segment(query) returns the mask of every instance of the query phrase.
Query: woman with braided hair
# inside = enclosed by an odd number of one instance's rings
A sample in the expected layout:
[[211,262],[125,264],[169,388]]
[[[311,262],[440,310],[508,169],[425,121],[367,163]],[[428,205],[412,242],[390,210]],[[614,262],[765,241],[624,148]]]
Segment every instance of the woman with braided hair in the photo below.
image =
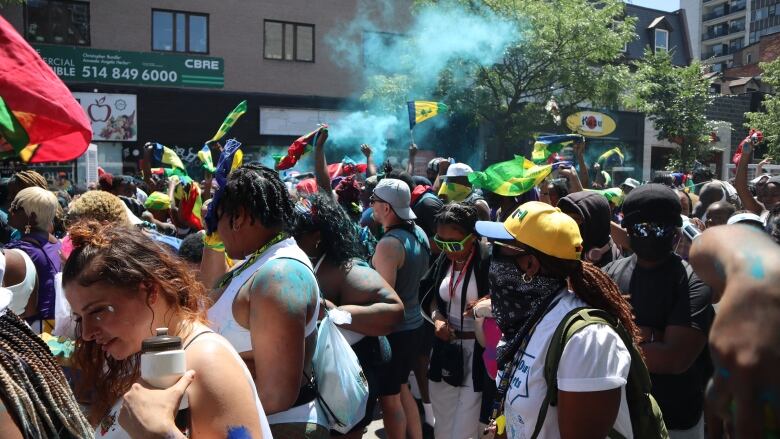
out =
[[0,293],[0,437],[5,439],[72,438],[89,438],[93,436],[93,431],[83,414],[74,396],[60,367],[41,338],[37,336],[23,320],[5,308],[11,301],[11,292],[1,288]]
[[[85,221],[70,227],[70,234],[74,248],[64,267],[63,287],[76,319],[77,342],[74,355],[76,368],[80,370],[76,385],[77,396],[88,406],[88,418],[100,438],[163,437],[179,438],[189,431],[189,437],[226,437],[231,430],[241,430],[244,438],[271,437],[263,409],[247,368],[230,344],[207,327],[203,305],[206,300],[205,291],[184,262],[160,247],[143,232],[124,226]],[[188,408],[155,415],[156,431],[139,432],[126,430],[127,413],[120,417],[123,395],[131,390],[137,394],[140,386],[132,385],[140,379],[140,354],[144,339],[155,335],[155,328],[169,328],[169,334],[181,338],[187,368],[195,372],[195,379],[187,390]]]
[[312,371],[312,361],[317,339],[317,324],[320,302],[318,285],[310,259],[290,234],[293,217],[293,203],[284,184],[272,169],[250,162],[230,172],[225,184],[215,195],[207,216],[207,224],[214,224],[224,243],[225,253],[233,260],[246,260],[220,279],[211,297],[214,303],[208,312],[208,318],[213,329],[230,341],[255,373],[254,376],[274,437],[329,438],[329,423],[317,400],[317,390]]
[[[477,222],[476,229],[479,234],[493,240],[494,248],[490,269],[490,291],[494,316],[504,336],[497,350],[499,384],[492,418],[505,417],[508,437],[568,438],[583,437],[606,437],[613,429],[626,438],[633,434],[630,413],[625,395],[625,388],[632,358],[631,352],[615,329],[605,324],[591,324],[577,331],[563,347],[557,370],[557,406],[547,406],[546,356],[557,328],[578,308],[591,307],[605,311],[621,324],[636,344],[639,339],[639,331],[633,320],[629,304],[609,277],[589,262],[581,261],[582,241],[577,223],[558,209],[542,202],[529,202],[519,206],[503,223]],[[546,416],[539,410],[546,407]]]

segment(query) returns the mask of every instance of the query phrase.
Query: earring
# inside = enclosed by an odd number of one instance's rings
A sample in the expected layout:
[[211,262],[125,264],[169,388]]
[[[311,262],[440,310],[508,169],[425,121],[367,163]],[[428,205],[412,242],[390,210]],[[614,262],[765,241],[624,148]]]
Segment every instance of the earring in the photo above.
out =
[[521,277],[521,279],[524,284],[528,284],[532,282],[533,278],[532,276],[528,276],[527,273],[523,273]]
[[238,225],[234,223],[232,226],[232,230],[237,232],[238,231],[240,230],[240,225]]
[[32,225],[28,224],[25,226],[24,233],[26,235],[31,233],[31,226]]

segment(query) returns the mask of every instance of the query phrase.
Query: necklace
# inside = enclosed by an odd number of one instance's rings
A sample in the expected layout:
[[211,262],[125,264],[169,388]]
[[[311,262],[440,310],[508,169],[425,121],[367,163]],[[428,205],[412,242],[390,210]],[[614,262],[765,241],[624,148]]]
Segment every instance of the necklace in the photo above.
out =
[[285,232],[281,232],[265,244],[259,249],[252,253],[240,267],[227,273],[218,283],[217,288],[221,288],[230,283],[230,281],[240,274],[254,263],[265,252],[272,246],[288,238],[288,236]]

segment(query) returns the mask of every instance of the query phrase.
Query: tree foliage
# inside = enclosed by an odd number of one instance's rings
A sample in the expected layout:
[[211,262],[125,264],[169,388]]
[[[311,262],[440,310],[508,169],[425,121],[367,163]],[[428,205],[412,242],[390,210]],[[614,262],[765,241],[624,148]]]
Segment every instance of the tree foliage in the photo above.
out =
[[[768,148],[768,156],[775,158],[780,157],[780,96],[776,94],[766,96],[763,102],[763,111],[744,113],[747,121],[745,126],[749,128],[755,128],[762,131]],[[780,59],[775,60],[767,63],[761,63],[760,66],[763,72],[761,81],[772,87],[775,91],[780,90]]]
[[667,140],[679,146],[667,165],[671,169],[689,170],[695,160],[706,157],[711,151],[710,138],[711,127],[705,115],[706,109],[712,100],[709,90],[710,81],[705,77],[701,66],[697,61],[686,67],[679,67],[672,64],[670,53],[665,51],[654,52],[646,48],[644,58],[635,62],[636,70],[624,99],[626,104],[646,113],[658,132],[658,140]]
[[[603,0],[596,2],[585,0],[454,0],[446,3],[455,3],[474,14],[492,14],[512,21],[518,37],[506,48],[500,61],[491,65],[470,64],[461,60],[452,60],[452,66],[441,73],[431,98],[444,100],[451,110],[466,113],[478,125],[489,127],[489,150],[494,151],[490,160],[510,157],[519,145],[541,129],[567,131],[566,127],[556,127],[543,107],[554,96],[563,114],[586,101],[590,107],[615,105],[619,100],[621,85],[627,81],[628,68],[620,62],[624,45],[634,37],[634,17],[624,17],[624,3],[619,0]],[[376,77],[370,81],[362,100],[390,104],[407,90],[414,89],[414,78],[402,75]],[[434,0],[415,0],[417,6],[442,4]]]

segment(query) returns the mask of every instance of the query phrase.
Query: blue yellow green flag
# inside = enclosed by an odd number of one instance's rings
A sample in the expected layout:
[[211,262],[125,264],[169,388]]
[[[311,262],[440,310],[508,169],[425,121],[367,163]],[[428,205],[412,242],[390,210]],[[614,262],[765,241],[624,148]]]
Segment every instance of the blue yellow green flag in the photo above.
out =
[[448,108],[444,103],[431,101],[409,101],[408,103],[409,120],[411,129],[417,124],[433,117],[446,112]]
[[534,146],[532,153],[532,159],[534,163],[540,164],[545,163],[552,154],[560,151],[566,145],[576,141],[582,141],[584,137],[578,134],[566,134],[562,135],[549,135],[537,137]]
[[212,139],[208,142],[217,141],[223,138],[232,127],[239,118],[247,111],[247,103],[245,99],[235,107],[227,116]]
[[476,187],[504,196],[518,196],[528,191],[542,182],[552,171],[552,165],[536,165],[522,156],[516,155],[513,160],[493,164],[483,172],[472,172],[468,177],[471,184]]
[[183,170],[186,175],[186,169],[182,161],[174,151],[166,146],[158,143],[154,143],[153,154],[153,159],[157,164],[170,166],[171,168]]
[[208,145],[209,144],[205,144],[202,149],[198,151],[197,156],[201,162],[203,169],[208,172],[213,174],[216,169],[214,165],[212,156],[211,151]]

